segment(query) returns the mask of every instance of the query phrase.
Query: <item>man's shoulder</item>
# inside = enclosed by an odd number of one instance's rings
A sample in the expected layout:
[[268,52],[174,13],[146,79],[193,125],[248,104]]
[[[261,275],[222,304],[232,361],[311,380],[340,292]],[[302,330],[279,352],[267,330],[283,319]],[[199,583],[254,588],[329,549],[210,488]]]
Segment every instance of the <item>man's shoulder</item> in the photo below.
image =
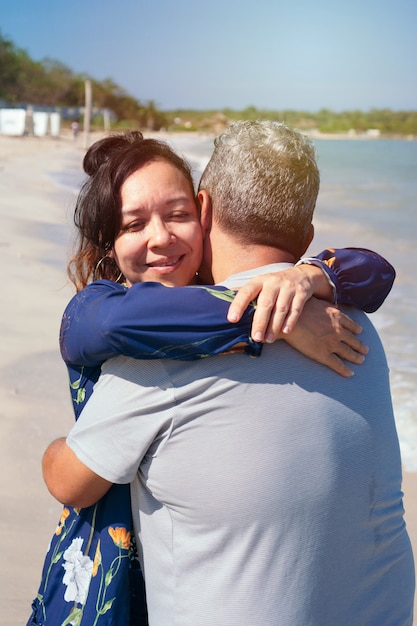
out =
[[241,287],[255,277],[260,275],[279,272],[293,267],[293,264],[287,263],[271,263],[273,264],[264,265],[245,270],[245,271],[229,275],[222,283],[228,287],[233,289]]
[[345,313],[361,326],[362,330],[361,334],[358,337],[364,344],[368,346],[369,351],[364,361],[375,365],[377,364],[387,366],[386,356],[384,346],[380,335],[372,320],[366,313],[354,307],[348,306],[340,306],[341,310]]
[[366,343],[365,337],[369,337],[369,340],[375,341],[381,344],[381,339],[379,333],[374,324],[372,320],[367,313],[355,307],[346,305],[340,305],[340,310],[350,317],[362,327],[362,334],[358,337]]
[[[110,390],[117,385],[117,394],[125,394],[140,395],[152,393],[159,396],[179,384],[179,379],[198,379],[198,374],[194,376],[192,367],[201,361],[184,361],[163,358],[139,359],[123,356],[117,356],[103,363],[99,383],[102,389],[108,386]],[[218,357],[210,357],[202,361],[212,360]]]

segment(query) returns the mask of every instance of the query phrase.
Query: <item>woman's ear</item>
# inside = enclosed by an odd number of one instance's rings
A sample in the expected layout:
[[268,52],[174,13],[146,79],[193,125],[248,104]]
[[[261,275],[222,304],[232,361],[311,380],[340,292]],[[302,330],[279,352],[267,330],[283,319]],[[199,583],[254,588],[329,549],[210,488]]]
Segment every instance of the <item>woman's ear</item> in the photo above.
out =
[[200,190],[197,196],[200,206],[200,221],[204,238],[211,228],[212,216],[212,205],[211,200],[206,190]]

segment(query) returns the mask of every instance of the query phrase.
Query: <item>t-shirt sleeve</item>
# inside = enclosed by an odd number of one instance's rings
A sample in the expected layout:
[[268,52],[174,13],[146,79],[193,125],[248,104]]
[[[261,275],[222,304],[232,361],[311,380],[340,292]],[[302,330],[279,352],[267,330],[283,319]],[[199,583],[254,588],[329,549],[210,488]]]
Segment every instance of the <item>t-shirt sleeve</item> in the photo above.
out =
[[[155,446],[164,441],[170,434],[175,413],[175,396],[162,363],[157,361],[140,365],[137,361],[123,357],[117,357],[106,362],[93,393],[67,438],[67,444],[81,461],[94,472],[110,482],[119,484],[130,483],[135,476],[142,460],[151,445]],[[146,382],[158,379],[158,386]],[[161,395],[161,386],[166,388]]]

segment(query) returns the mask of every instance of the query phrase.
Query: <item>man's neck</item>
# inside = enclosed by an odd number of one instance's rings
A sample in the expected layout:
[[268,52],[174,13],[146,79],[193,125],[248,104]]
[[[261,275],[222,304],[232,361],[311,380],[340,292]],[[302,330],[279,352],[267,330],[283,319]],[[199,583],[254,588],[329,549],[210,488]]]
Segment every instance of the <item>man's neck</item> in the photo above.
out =
[[289,252],[268,246],[239,244],[227,237],[220,237],[214,242],[212,249],[213,253],[212,272],[214,283],[220,283],[232,274],[239,273],[274,263],[295,263],[297,259]]

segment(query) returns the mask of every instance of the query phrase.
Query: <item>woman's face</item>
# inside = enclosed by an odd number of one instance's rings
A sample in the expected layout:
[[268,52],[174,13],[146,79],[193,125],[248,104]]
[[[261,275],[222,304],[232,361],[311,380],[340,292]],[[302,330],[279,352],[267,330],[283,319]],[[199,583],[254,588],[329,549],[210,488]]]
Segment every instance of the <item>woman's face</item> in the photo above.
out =
[[138,282],[153,281],[169,286],[181,286],[193,283],[201,261],[202,251],[202,234],[199,217],[193,192],[188,181],[180,171],[166,161],[156,161],[143,166],[128,177],[121,187],[121,230],[115,241],[111,255],[124,275],[129,286]]

